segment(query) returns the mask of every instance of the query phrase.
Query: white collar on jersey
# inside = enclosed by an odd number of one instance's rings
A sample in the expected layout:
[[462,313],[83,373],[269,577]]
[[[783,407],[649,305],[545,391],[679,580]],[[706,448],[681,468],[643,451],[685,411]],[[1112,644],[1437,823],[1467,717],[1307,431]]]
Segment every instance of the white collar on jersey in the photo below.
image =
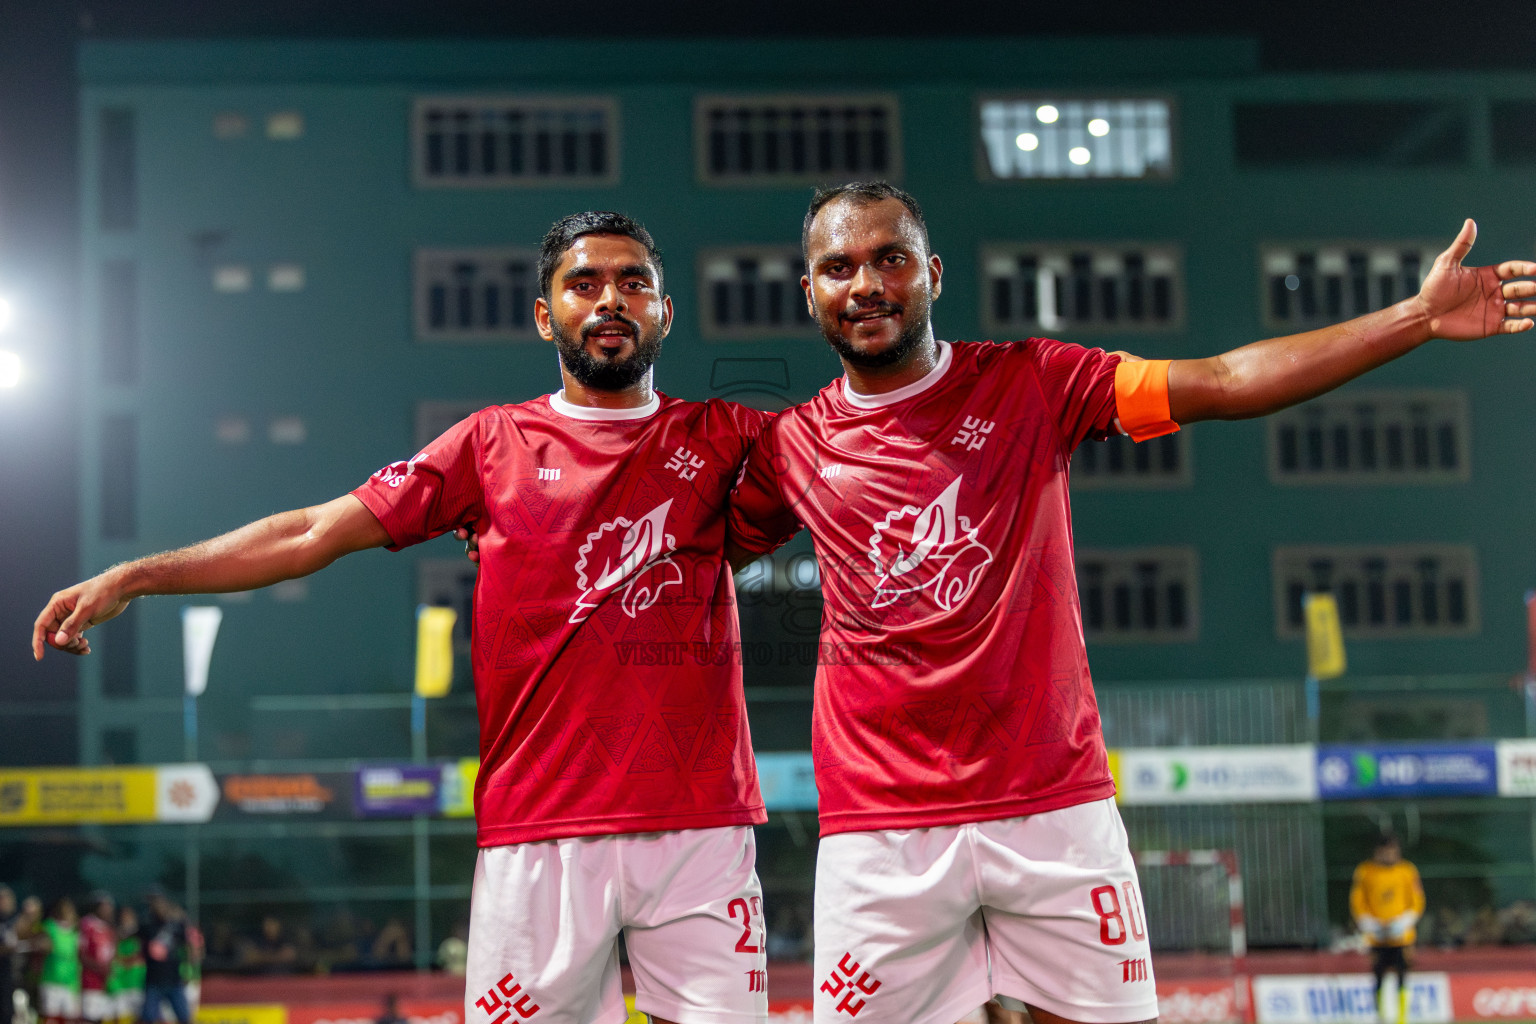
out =
[[940,340],[938,344],[940,352],[936,367],[920,379],[893,391],[874,395],[865,395],[853,391],[845,374],[842,383],[843,395],[849,403],[859,408],[869,409],[885,407],[915,396],[934,386],[944,375],[951,365],[952,355],[950,343]]
[[576,405],[566,400],[563,390],[549,395],[549,405],[553,411],[570,418],[589,421],[620,421],[644,419],[657,413],[660,405],[659,395],[653,391],[651,400],[643,406],[628,408],[600,408]]

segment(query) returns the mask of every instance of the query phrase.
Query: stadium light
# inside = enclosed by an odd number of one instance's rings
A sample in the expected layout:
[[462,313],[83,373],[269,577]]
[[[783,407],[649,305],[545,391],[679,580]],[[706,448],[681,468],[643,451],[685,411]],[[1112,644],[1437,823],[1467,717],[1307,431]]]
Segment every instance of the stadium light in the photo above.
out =
[[1088,122],[1087,129],[1090,134],[1096,137],[1102,137],[1107,135],[1110,130],[1110,126],[1107,120],[1100,118],[1096,118]]
[[1069,158],[1072,163],[1080,166],[1088,164],[1092,157],[1091,151],[1084,147],[1074,147],[1069,152]]
[[1033,133],[1029,132],[1025,132],[1018,135],[1016,139],[1016,144],[1019,149],[1026,152],[1033,151],[1039,147],[1039,138]]
[[21,382],[22,364],[20,357],[17,353],[5,350],[0,350],[0,388],[14,388]]
[[1054,105],[1048,104],[1043,104],[1037,108],[1035,112],[1037,118],[1041,123],[1048,124],[1055,123],[1059,117],[1059,110]]

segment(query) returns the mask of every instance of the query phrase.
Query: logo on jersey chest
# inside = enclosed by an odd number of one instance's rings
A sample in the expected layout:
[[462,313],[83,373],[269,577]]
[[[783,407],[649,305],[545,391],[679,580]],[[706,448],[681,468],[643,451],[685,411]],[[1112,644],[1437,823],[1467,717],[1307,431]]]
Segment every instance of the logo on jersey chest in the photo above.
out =
[[663,588],[682,583],[682,570],[671,558],[676,549],[675,537],[667,531],[667,517],[673,501],[669,499],[634,521],[620,515],[589,533],[584,544],[579,548],[576,566],[578,584],[583,590],[569,619],[572,624],[583,622],[605,596],[622,587],[619,598],[621,608],[631,618],[658,602]]
[[942,610],[951,610],[973,590],[976,583],[994,557],[992,551],[981,542],[969,518],[957,513],[962,478],[957,476],[929,505],[921,509],[911,504],[890,512],[874,527],[867,553],[877,573],[870,607],[881,608],[892,604],[904,596],[926,591]]

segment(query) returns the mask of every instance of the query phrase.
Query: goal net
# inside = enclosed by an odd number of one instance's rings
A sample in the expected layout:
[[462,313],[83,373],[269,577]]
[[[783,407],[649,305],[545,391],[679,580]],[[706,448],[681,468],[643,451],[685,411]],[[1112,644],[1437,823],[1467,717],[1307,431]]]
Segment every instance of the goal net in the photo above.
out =
[[1135,855],[1143,899],[1147,932],[1154,951],[1205,952],[1245,957],[1247,949],[1243,904],[1243,887],[1236,854],[1234,850],[1166,850],[1140,852]]

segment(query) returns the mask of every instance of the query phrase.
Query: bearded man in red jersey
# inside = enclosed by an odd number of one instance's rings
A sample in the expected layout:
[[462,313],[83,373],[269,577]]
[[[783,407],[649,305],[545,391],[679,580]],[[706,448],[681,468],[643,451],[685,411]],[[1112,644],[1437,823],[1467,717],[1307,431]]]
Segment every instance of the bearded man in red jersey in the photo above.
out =
[[774,549],[804,525],[816,541],[825,602],[814,708],[813,744],[822,831],[815,892],[815,1022],[849,1019],[947,1024],[996,995],[1024,1003],[1037,1024],[1119,1024],[1156,1018],[1157,1006],[1138,880],[1118,813],[1088,667],[1073,562],[1067,467],[1078,443],[1119,431],[1143,441],[1196,421],[1260,416],[1314,397],[1437,337],[1464,340],[1531,328],[1534,263],[1463,267],[1476,230],[1469,220],[1413,298],[1339,326],[1255,343],[1207,360],[1143,361],[1045,339],[1002,344],[936,341],[929,314],[943,278],[917,203],[903,191],[879,181],[818,191],[803,224],[806,302],[847,375],[776,419],[757,441],[732,500],[728,554],[735,565]]
[[377,547],[402,548],[462,527],[474,530],[479,546],[472,643],[482,762],[475,794],[480,853],[473,888],[465,1006],[467,1024],[607,1024],[625,1019],[616,941],[624,933],[642,1012],[676,1024],[750,1024],[766,1020],[764,930],[751,824],[765,822],[745,715],[734,586],[723,557],[725,502],[749,447],[770,416],[725,401],[683,402],[653,391],[651,367],[673,320],[659,253],[646,229],[618,213],[586,213],[564,218],[544,238],[535,316],[540,335],[559,349],[563,390],[523,404],[488,408],[456,425],[409,460],[387,466],[354,491],[325,504],[273,516],[213,540],[122,565],[54,595],[35,623],[34,648],[89,653],[85,631],[144,595],[240,591],[306,575],[351,552]]

